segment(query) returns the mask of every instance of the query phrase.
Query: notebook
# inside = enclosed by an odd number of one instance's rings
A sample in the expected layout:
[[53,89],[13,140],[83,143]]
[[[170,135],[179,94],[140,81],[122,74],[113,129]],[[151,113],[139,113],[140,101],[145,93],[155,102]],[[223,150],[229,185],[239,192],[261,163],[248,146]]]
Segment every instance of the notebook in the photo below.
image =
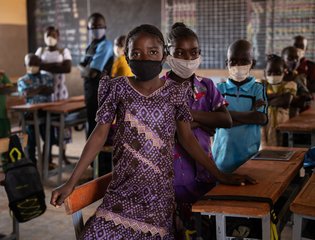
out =
[[273,160],[286,161],[290,160],[295,151],[289,150],[261,150],[255,154],[251,159],[254,160]]

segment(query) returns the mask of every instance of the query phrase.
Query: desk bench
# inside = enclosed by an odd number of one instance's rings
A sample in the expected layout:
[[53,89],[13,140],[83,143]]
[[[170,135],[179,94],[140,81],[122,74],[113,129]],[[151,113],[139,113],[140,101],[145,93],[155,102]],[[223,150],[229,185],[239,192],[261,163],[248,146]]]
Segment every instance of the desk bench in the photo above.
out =
[[289,147],[293,147],[294,143],[293,138],[293,134],[298,133],[307,134],[311,134],[311,146],[315,146],[315,111],[314,109],[310,109],[303,112],[299,115],[290,119],[287,121],[278,125],[276,128],[279,133],[282,134],[287,133],[288,135],[288,141]]
[[[219,184],[209,191],[205,196],[210,196],[225,195],[249,197],[249,196],[269,198],[275,204],[277,201],[283,194],[297,174],[302,166],[303,159],[306,149],[302,148],[267,147],[266,147],[265,149],[272,150],[294,150],[295,152],[289,161],[255,160],[249,160],[235,172],[239,174],[246,174],[256,179],[257,183],[256,185],[234,186]],[[268,203],[243,201],[209,200],[201,200],[193,204],[192,211],[202,215],[215,216],[216,220],[216,233],[217,239],[229,239],[226,230],[226,220],[228,217],[251,218],[261,219],[262,225],[262,240],[269,240],[271,232],[270,223],[270,209]]]
[[[307,219],[315,221],[315,174],[312,174],[312,175],[303,188],[291,204],[290,209],[293,213],[294,217],[293,234],[293,238],[294,240],[301,239],[308,239],[306,238],[302,238],[302,226],[303,220]],[[315,236],[313,236],[313,239],[315,239]]]

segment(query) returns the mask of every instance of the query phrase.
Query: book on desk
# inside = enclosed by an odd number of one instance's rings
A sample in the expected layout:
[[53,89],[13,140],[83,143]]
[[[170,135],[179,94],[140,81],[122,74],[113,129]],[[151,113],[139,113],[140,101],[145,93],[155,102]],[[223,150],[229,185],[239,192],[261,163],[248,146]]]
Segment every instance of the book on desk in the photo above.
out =
[[282,161],[286,161],[290,160],[293,155],[296,152],[292,150],[260,150],[250,159],[255,160],[270,160],[274,161],[275,160]]

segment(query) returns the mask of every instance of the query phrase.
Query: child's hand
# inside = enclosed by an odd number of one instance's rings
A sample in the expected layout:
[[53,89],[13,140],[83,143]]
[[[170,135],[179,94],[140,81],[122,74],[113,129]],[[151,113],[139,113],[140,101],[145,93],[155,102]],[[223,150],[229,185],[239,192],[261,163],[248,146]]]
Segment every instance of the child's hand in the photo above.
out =
[[221,178],[220,176],[219,182],[224,184],[231,185],[241,185],[243,186],[247,184],[254,184],[258,183],[252,178],[246,175],[230,174],[223,174]]
[[266,102],[264,100],[260,99],[259,99],[254,103],[253,108],[252,110],[255,111],[259,110],[257,109],[259,108],[266,105]]
[[51,198],[50,204],[56,207],[60,207],[66,198],[67,197],[71,194],[74,188],[74,187],[66,183],[57,188],[53,190]]

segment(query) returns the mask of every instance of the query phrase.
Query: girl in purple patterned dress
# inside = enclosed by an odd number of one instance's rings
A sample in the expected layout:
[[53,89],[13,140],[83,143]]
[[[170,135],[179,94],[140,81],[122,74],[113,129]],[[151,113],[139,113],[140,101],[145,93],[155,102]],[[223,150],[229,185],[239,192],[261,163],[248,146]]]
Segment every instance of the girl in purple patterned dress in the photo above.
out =
[[174,195],[173,184],[173,151],[175,130],[177,130],[178,139],[190,155],[203,165],[218,178],[221,182],[239,184],[246,181],[246,176],[220,173],[198,144],[190,128],[191,116],[189,110],[187,98],[189,89],[183,84],[178,84],[173,81],[166,81],[159,78],[165,56],[163,35],[157,28],[151,25],[141,25],[130,32],[127,37],[125,55],[135,77],[119,77],[115,79],[101,81],[100,85],[102,96],[99,96],[101,106],[98,111],[96,119],[98,123],[83,149],[82,155],[70,179],[63,185],[53,191],[50,203],[55,206],[61,205],[66,197],[70,194],[82,174],[92,161],[105,142],[112,122],[116,115],[117,128],[114,139],[114,146],[113,161],[114,167],[112,181],[108,187],[102,203],[98,208],[95,215],[90,218],[86,224],[82,239],[174,239],[173,230]]

